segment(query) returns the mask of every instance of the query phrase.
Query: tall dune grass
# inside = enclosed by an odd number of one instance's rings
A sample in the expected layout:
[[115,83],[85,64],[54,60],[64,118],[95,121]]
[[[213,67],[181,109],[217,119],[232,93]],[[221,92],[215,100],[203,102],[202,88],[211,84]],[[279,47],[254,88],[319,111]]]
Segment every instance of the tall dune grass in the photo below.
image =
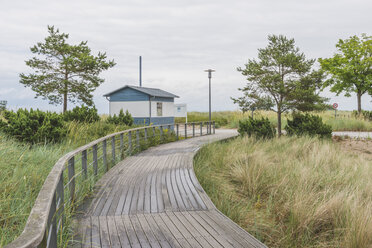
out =
[[195,160],[195,171],[202,185],[219,209],[243,227],[270,247],[345,247],[349,248],[372,247],[372,162],[366,158],[342,152],[338,146],[330,141],[323,141],[312,138],[291,138],[287,137],[265,141],[260,141],[244,137],[229,142],[212,144],[202,149]]
[[[334,111],[325,111],[323,112],[313,112],[310,114],[318,115],[322,118],[325,123],[332,126],[333,131],[372,131],[372,122],[365,120],[362,118],[354,118],[351,111],[337,111],[337,117],[334,116]],[[212,119],[215,120],[218,125],[229,128],[237,128],[238,126],[239,120],[247,118],[251,116],[251,112],[244,113],[244,114],[240,111],[217,111],[212,113]],[[206,112],[188,112],[188,122],[208,121],[210,115]],[[267,117],[275,128],[277,125],[277,117],[275,112],[271,111],[255,111],[254,114],[255,117]],[[290,116],[290,114],[286,113],[282,115],[282,128],[286,127],[287,120]],[[176,122],[184,122],[186,118],[176,118]]]

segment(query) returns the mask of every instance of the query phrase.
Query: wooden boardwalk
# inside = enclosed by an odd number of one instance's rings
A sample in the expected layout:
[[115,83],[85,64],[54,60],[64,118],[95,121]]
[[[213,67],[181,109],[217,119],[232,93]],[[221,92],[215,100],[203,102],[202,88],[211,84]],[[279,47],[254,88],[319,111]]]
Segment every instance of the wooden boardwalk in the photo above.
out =
[[125,159],[105,174],[97,184],[97,188],[92,201],[87,208],[83,217],[79,219],[78,246],[85,247],[224,247],[267,247],[261,243],[217,210],[196,179],[193,169],[193,157],[201,145],[209,142],[228,138],[236,135],[236,131],[217,131],[215,135],[204,136],[171,143],[151,148],[134,156]]

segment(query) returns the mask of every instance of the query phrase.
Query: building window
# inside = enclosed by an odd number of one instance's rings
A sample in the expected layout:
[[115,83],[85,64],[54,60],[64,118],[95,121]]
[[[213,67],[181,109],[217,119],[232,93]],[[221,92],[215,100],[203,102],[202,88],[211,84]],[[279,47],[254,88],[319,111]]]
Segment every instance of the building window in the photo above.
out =
[[181,107],[177,107],[177,112],[181,112]]
[[162,116],[162,102],[157,102],[157,116]]

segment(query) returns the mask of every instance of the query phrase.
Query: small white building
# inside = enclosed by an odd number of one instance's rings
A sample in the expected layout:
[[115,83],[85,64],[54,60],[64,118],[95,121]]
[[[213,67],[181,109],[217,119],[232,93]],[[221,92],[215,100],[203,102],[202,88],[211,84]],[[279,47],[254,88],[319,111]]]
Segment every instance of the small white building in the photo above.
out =
[[160,89],[127,85],[104,95],[109,102],[109,113],[112,117],[115,113],[117,116],[122,108],[125,113],[127,109],[132,116],[136,125],[147,125],[151,124],[155,125],[164,124],[173,124],[175,115],[174,98],[178,98],[178,96]]

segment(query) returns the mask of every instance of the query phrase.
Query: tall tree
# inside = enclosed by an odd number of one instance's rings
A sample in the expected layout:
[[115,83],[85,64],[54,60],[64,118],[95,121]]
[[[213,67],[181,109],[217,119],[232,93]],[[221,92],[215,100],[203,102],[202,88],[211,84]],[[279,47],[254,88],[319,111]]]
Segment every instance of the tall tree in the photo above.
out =
[[323,104],[327,99],[323,98],[319,96],[319,91],[323,77],[322,72],[311,70],[315,60],[311,59],[307,60],[304,54],[300,52],[298,47],[295,47],[295,41],[282,35],[268,35],[269,43],[267,47],[262,49],[258,49],[258,60],[250,59],[243,69],[240,67],[236,69],[247,77],[248,82],[246,87],[239,89],[247,96],[254,100],[268,103],[273,102],[271,110],[277,112],[278,128],[278,134],[281,135],[281,116],[283,112],[293,109],[304,110],[311,110],[316,109],[319,104]]
[[331,91],[336,93],[338,95],[343,92],[345,96],[350,97],[351,93],[356,93],[357,97],[358,110],[359,114],[362,110],[361,101],[362,96],[366,93],[372,94],[372,37],[362,33],[361,37],[353,36],[344,40],[340,39],[336,45],[338,52],[331,58],[321,59],[320,57],[319,62],[323,70],[329,73],[332,76],[324,82],[324,87],[331,86]]
[[99,52],[97,56],[91,55],[91,50],[87,45],[87,41],[83,41],[76,45],[71,45],[66,42],[70,35],[64,33],[60,33],[59,29],[55,29],[54,26],[48,26],[48,30],[49,36],[46,37],[44,42],[39,42],[34,46],[30,48],[31,52],[40,56],[26,61],[27,65],[36,71],[27,75],[20,73],[20,83],[36,92],[35,98],[40,96],[44,99],[48,99],[50,103],[58,105],[63,103],[63,112],[67,111],[67,102],[82,102],[89,106],[93,106],[92,93],[105,80],[98,76],[103,71],[115,66],[114,60],[107,60],[106,53]]

